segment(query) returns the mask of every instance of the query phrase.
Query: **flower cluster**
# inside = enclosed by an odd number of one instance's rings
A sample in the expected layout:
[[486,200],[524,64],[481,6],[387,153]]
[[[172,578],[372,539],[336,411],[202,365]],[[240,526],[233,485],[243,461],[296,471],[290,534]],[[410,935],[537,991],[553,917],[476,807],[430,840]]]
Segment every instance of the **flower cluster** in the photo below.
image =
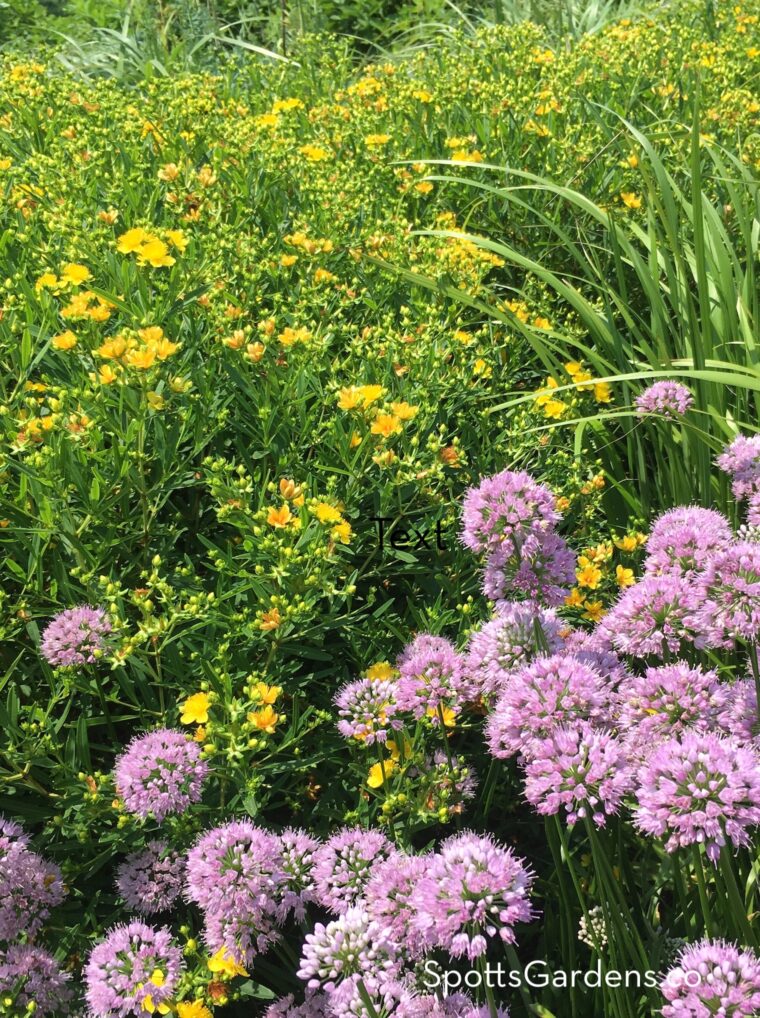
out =
[[635,400],[638,414],[643,415],[658,415],[670,420],[684,416],[693,405],[695,399],[689,389],[683,384],[668,380],[663,380],[654,383],[644,390]]
[[200,800],[203,782],[208,772],[208,764],[201,758],[200,747],[178,730],[161,729],[136,738],[124,753],[117,760],[114,771],[117,789],[127,810],[143,818],[152,815],[159,824],[170,814],[182,813],[192,804]]
[[111,631],[111,623],[103,609],[81,606],[64,610],[51,621],[43,632],[40,649],[44,658],[53,666],[77,666],[94,663],[106,648],[106,638]]

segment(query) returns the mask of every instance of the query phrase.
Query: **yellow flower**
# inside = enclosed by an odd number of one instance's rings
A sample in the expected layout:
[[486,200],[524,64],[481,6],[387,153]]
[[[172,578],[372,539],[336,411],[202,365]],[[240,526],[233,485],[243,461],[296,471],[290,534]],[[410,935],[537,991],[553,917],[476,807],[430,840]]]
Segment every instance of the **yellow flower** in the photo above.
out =
[[434,188],[433,182],[429,181],[419,181],[413,185],[415,190],[419,193],[424,195],[430,193]]
[[189,240],[181,230],[166,230],[166,236],[172,246],[183,253],[189,244]]
[[147,401],[150,408],[155,411],[160,411],[164,409],[166,405],[165,399],[157,391],[149,391],[146,396]]
[[168,254],[168,247],[164,242],[157,238],[151,238],[142,245],[138,251],[138,259],[141,264],[147,263],[154,267],[167,267],[175,264],[175,259]]
[[279,609],[275,607],[268,611],[263,613],[261,619],[259,626],[261,630],[266,632],[275,630],[282,622]]
[[77,338],[73,332],[68,330],[54,337],[51,342],[53,347],[60,350],[69,350],[76,346],[77,342]]
[[365,677],[371,679],[391,679],[398,673],[388,661],[382,661],[372,664],[364,673]]
[[127,343],[123,336],[116,336],[106,341],[94,351],[95,355],[104,359],[119,359],[125,352],[127,348]]
[[617,548],[626,552],[632,552],[636,550],[639,543],[635,535],[626,535],[621,538],[615,539],[615,544]]
[[151,994],[144,997],[141,1003],[142,1010],[149,1014],[153,1014],[157,1013],[161,1015],[166,1015],[170,1013],[172,1009],[167,1003],[154,1004]]
[[412,97],[423,103],[430,103],[433,98],[432,94],[426,90],[422,89],[417,89],[412,92]]
[[603,382],[596,382],[593,386],[594,396],[597,402],[604,403],[610,402],[612,398],[611,391],[609,383]]
[[387,438],[402,431],[402,427],[400,419],[395,414],[379,413],[375,419],[370,428],[372,434],[380,435]]
[[267,523],[276,528],[283,528],[289,525],[293,519],[293,515],[289,507],[285,503],[278,509],[270,508],[267,518]]
[[274,710],[271,705],[268,704],[258,711],[248,713],[247,717],[249,722],[255,725],[256,728],[270,734],[274,733],[275,728],[279,721],[279,716]]
[[639,209],[642,204],[642,200],[633,192],[621,192],[620,197],[625,206],[630,209]]
[[595,590],[598,586],[602,578],[602,571],[596,566],[582,556],[578,559],[581,567],[576,573],[576,578],[579,586]]
[[179,1002],[176,1009],[178,1018],[213,1018],[212,1013],[200,999],[192,1002]]
[[86,266],[75,263],[70,263],[64,266],[61,275],[61,281],[71,285],[78,285],[92,278],[91,272]]
[[53,288],[57,286],[59,282],[57,277],[52,272],[44,272],[36,281],[35,286],[35,290],[39,292],[42,288]]
[[274,704],[279,696],[282,692],[282,687],[278,686],[270,686],[261,681],[256,683],[254,688],[257,699],[261,702],[269,705]]
[[148,370],[155,364],[156,358],[156,351],[152,348],[147,347],[140,349],[128,351],[124,359],[127,365],[138,370]]
[[182,713],[180,718],[181,724],[204,724],[208,722],[208,713],[210,702],[208,694],[204,692],[199,692],[188,697],[182,705]]
[[574,588],[569,595],[565,597],[564,601],[565,607],[574,608],[581,607],[585,602],[585,598],[577,588]]
[[434,718],[440,723],[440,713],[443,717],[443,723],[446,728],[452,728],[456,727],[456,714],[454,710],[449,707],[441,705],[440,709],[431,707],[427,709],[426,713],[429,717]]
[[157,175],[160,180],[167,182],[172,182],[178,178],[180,172],[179,169],[175,163],[167,163],[159,169]]
[[287,268],[293,266],[298,260],[298,256],[294,254],[289,254],[281,256],[280,261],[280,265]]
[[107,364],[100,367],[98,373],[98,381],[102,384],[107,385],[113,383],[118,377],[117,372],[109,365]]
[[631,586],[636,582],[633,570],[629,568],[626,568],[621,565],[617,565],[616,570],[616,580],[619,586],[623,588]]
[[359,387],[358,391],[365,406],[368,406],[380,399],[384,393],[384,389],[383,386],[377,385],[364,385]]
[[387,778],[391,776],[397,767],[397,762],[393,757],[384,760],[382,764],[378,762],[371,767],[368,775],[367,784],[369,787],[374,789],[382,786]]
[[208,968],[213,973],[223,975],[231,978],[239,975],[247,977],[248,973],[242,965],[238,963],[232,954],[225,947],[221,947],[208,961]]
[[564,364],[565,371],[573,378],[583,371],[583,362],[571,361]]
[[594,602],[586,602],[585,609],[583,617],[593,622],[597,622],[605,615],[605,610],[601,601],[596,601]]
[[339,510],[325,502],[317,502],[311,510],[321,523],[336,523],[341,521],[342,517]]
[[307,342],[311,337],[311,333],[307,328],[303,327],[296,329],[289,327],[285,327],[278,336],[280,343],[284,346],[289,347],[298,342]]
[[354,386],[340,388],[338,396],[338,405],[339,409],[348,410],[355,409],[362,401],[362,396],[358,387]]
[[311,162],[317,162],[326,160],[331,157],[330,151],[320,146],[312,144],[308,144],[300,147],[299,151],[303,155]]
[[403,420],[409,420],[414,418],[419,411],[419,407],[411,405],[405,402],[393,402],[391,405],[391,409],[394,415]]
[[351,526],[348,522],[344,520],[333,528],[331,532],[332,539],[335,541],[346,545],[350,543],[353,531]]
[[117,250],[124,255],[138,251],[142,245],[148,238],[146,231],[138,227],[129,230],[118,237],[117,244]]
[[567,409],[567,404],[560,400],[556,399],[549,399],[543,406],[544,415],[548,418],[553,419],[559,419]]
[[365,137],[365,145],[368,147],[377,147],[382,146],[388,143],[391,135],[379,133],[377,134],[370,134]]

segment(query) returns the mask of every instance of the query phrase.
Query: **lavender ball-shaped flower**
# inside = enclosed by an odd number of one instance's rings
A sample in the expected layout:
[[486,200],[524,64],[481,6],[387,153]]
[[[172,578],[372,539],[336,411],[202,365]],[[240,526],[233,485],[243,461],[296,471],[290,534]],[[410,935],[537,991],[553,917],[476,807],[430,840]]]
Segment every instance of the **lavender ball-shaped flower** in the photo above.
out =
[[576,630],[566,634],[564,638],[564,651],[600,673],[611,692],[627,680],[630,674],[624,662],[613,649],[609,635],[598,627],[592,631]]
[[606,717],[609,699],[609,692],[603,677],[593,668],[570,655],[558,654],[550,657],[543,657],[514,672],[489,719],[486,730],[486,739],[491,753],[498,758],[506,758],[518,753],[529,755],[533,742],[550,736],[554,729],[562,723],[582,719],[600,720]]
[[145,915],[150,915],[164,911],[171,907],[182,893],[185,870],[184,858],[164,842],[153,840],[148,843],[145,849],[130,854],[118,867],[116,881],[117,887],[129,908]]
[[130,1015],[144,1015],[146,997],[157,1007],[173,998],[183,968],[182,953],[166,927],[156,928],[137,922],[128,924],[114,927],[92,951],[85,968],[86,996],[91,1014],[97,1018],[125,1018]]
[[[723,687],[726,691],[726,699],[725,704],[718,717],[718,725],[722,730],[743,742],[749,743],[760,739],[760,717],[758,709],[757,687],[753,679],[742,679],[728,687]],[[760,749],[760,742],[756,748]]]
[[335,998],[348,1005],[358,993],[358,985],[361,980],[370,996],[382,989],[384,984],[394,982],[399,970],[398,949],[382,926],[372,920],[363,907],[352,907],[328,924],[317,923],[312,934],[306,935],[298,976],[307,983],[308,989],[324,991],[336,1002]]
[[415,959],[422,957],[425,947],[424,940],[414,926],[414,910],[411,904],[412,893],[417,883],[424,875],[431,858],[425,855],[409,855],[399,853],[375,866],[366,887],[365,904],[370,917],[388,931],[393,941],[403,946],[405,956]]
[[648,668],[643,676],[632,676],[618,689],[617,726],[624,734],[628,750],[638,755],[648,753],[658,742],[678,736],[685,728],[696,728],[709,731],[717,728],[719,715],[726,705],[728,695],[727,690],[714,671],[705,671],[699,666],[691,667],[687,662],[679,661],[672,664]]
[[414,889],[411,904],[416,913],[414,923],[424,941],[431,947],[441,947],[455,957],[467,956],[471,961],[487,951],[488,938],[498,937],[508,945],[515,942],[515,924],[532,920],[534,913],[528,896],[533,876],[522,861],[511,851],[489,837],[465,832],[447,839],[436,854],[432,856],[425,874]]
[[[442,998],[431,995],[415,995],[404,997],[394,1013],[394,1018],[491,1018],[491,1011],[487,1005],[477,1006],[470,998],[463,994],[453,994]],[[509,1009],[497,1006],[496,1013],[497,1018],[509,1018]]]
[[399,677],[396,689],[396,700],[398,709],[411,712],[416,719],[429,716],[434,724],[440,724],[439,711],[448,708],[456,713],[460,710],[460,698],[465,686],[464,660],[450,641],[444,638],[422,633],[403,651],[398,660]]
[[49,916],[52,909],[62,901],[66,893],[59,868],[48,862],[30,848],[28,838],[19,825],[0,816],[0,940],[11,941],[25,933],[31,939],[38,933]]
[[505,470],[495,475],[482,479],[479,485],[466,493],[463,503],[463,519],[462,542],[475,553],[501,549],[506,544],[520,542],[532,532],[543,533],[552,528],[559,522],[560,516],[556,509],[555,498],[550,489],[537,483],[528,473]]
[[623,798],[632,788],[632,773],[623,744],[616,737],[581,720],[575,724],[558,727],[549,738],[532,747],[532,756],[526,767],[525,797],[541,815],[552,815],[564,810],[570,824],[589,816],[597,826],[605,826],[607,816],[617,813]]
[[4,996],[10,995],[20,1014],[29,1005],[34,1005],[34,1014],[41,1017],[67,1014],[72,992],[69,986],[70,973],[62,971],[54,957],[40,947],[28,944],[15,944],[8,947],[7,951],[0,954],[0,985]]
[[760,543],[752,541],[736,541],[715,552],[708,558],[703,571],[697,579],[697,601],[691,614],[690,625],[699,635],[697,641],[698,646],[732,648],[736,640],[755,641],[760,635]]
[[95,662],[106,646],[105,638],[111,631],[111,624],[103,609],[86,606],[80,606],[62,611],[51,621],[43,632],[40,649],[43,656],[52,666],[65,666],[89,664]]
[[555,613],[531,602],[515,602],[503,601],[499,606],[493,618],[470,636],[466,657],[465,672],[473,688],[473,693],[485,700],[502,690],[512,670],[528,663],[540,653],[556,653],[563,646],[562,633],[563,625],[557,618]]
[[169,729],[161,729],[136,738],[117,760],[115,767],[115,779],[118,792],[129,812],[144,818],[152,815],[159,824],[170,814],[183,813],[191,804],[200,801],[203,782],[208,772],[208,765],[201,757],[200,746],[181,731]]
[[265,951],[278,938],[274,925],[280,906],[280,893],[287,880],[283,865],[280,843],[275,836],[247,821],[234,821],[205,833],[187,855],[187,897],[203,910],[206,942],[213,952],[223,947],[245,965],[251,964],[256,955]]
[[646,575],[659,575],[665,573],[675,573],[689,575],[700,572],[704,567],[709,555],[731,543],[733,537],[729,521],[721,512],[696,506],[682,506],[663,513],[654,523],[646,543],[647,557],[643,565]]
[[268,1006],[263,1018],[334,1018],[334,1013],[330,1007],[330,999],[326,994],[307,991],[306,998],[302,1004],[296,1005],[292,993]]
[[748,498],[757,488],[760,481],[760,435],[753,435],[749,437],[744,435],[738,435],[724,450],[716,460],[717,466],[731,477],[733,494],[738,499]]
[[671,420],[685,415],[694,403],[694,397],[688,388],[683,384],[669,380],[661,380],[650,385],[636,398],[635,402],[638,414],[643,415],[651,415],[656,414]]
[[692,641],[691,619],[696,603],[696,597],[692,581],[675,574],[665,574],[660,576],[646,576],[625,591],[605,617],[599,627],[609,638],[614,648],[622,653],[637,656],[662,656],[667,651],[678,653],[683,642]]
[[352,738],[362,742],[369,746],[376,742],[386,743],[389,732],[401,729],[403,721],[397,716],[396,693],[396,681],[386,679],[362,678],[346,685],[336,694],[335,701],[339,714],[338,729],[345,738]]
[[384,834],[376,830],[363,830],[359,828],[345,828],[326,841],[315,853],[313,871],[317,899],[324,907],[337,914],[355,904],[364,897],[368,881],[376,866],[395,854],[395,850]]
[[543,602],[550,606],[560,606],[569,592],[575,580],[576,559],[573,553],[563,538],[552,529],[541,533],[530,533],[515,546],[507,544],[487,555],[483,581],[483,589],[486,596],[498,603],[511,594],[518,594],[537,602]]
[[675,967],[666,973],[660,985],[661,991],[667,1002],[661,1012],[663,1018],[711,1018],[716,1015],[725,1018],[752,1018],[760,1012],[760,958],[748,948],[743,950],[725,942],[706,940],[687,946],[681,951]]
[[313,871],[315,853],[319,847],[319,842],[301,830],[287,829],[278,837],[281,867],[283,875],[283,881],[279,890],[280,898],[276,911],[278,921],[283,922],[291,912],[299,922],[304,918],[306,905],[316,900],[316,892]]
[[760,758],[732,737],[721,738],[713,734],[687,730],[677,739],[672,739],[656,747],[638,772],[634,823],[640,830],[657,837],[667,837],[665,848],[669,853],[687,845],[704,843],[708,857],[715,863],[727,838],[736,846],[747,846],[750,841],[748,830],[760,823]]

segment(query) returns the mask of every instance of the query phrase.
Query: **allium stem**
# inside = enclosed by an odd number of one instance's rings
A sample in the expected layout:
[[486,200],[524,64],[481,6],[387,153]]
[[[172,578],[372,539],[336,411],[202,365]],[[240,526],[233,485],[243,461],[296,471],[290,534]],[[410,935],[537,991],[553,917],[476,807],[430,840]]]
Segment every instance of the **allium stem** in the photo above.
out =
[[478,958],[478,966],[481,976],[488,1006],[490,1018],[498,1018],[498,1013],[494,997],[493,990],[487,978],[487,969],[486,956],[482,954]]
[[363,980],[361,978],[357,984],[358,991],[364,1004],[368,1010],[369,1018],[379,1018],[378,1012],[373,1005]]
[[747,910],[739,889],[736,879],[732,860],[728,844],[724,844],[721,850],[719,863],[721,875],[726,889],[731,908],[731,912],[736,922],[745,946],[758,947],[758,942],[747,916]]
[[699,846],[693,842],[691,848],[702,911],[705,932],[709,938],[714,936],[713,926],[707,893],[703,862]]
[[[758,705],[760,705],[760,668],[758,661],[757,645],[753,642],[749,645],[749,654],[755,685]],[[760,734],[760,732],[756,732],[755,734]]]

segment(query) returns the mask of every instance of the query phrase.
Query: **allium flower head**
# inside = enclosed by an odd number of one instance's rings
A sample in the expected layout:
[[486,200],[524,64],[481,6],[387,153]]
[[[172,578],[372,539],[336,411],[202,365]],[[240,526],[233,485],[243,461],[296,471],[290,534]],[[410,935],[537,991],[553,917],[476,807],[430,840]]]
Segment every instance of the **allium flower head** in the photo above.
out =
[[[491,1013],[489,1007],[476,1005],[467,995],[457,993],[441,998],[431,995],[414,995],[405,997],[400,1003],[394,1014],[394,1018],[490,1018]],[[497,1007],[496,1014],[498,1018],[509,1018],[509,1010],[502,1007]]]
[[[397,947],[382,926],[372,920],[363,907],[350,907],[336,919],[327,924],[317,923],[313,933],[306,935],[298,976],[313,990],[323,989],[330,997],[335,1013],[361,1014],[361,1009],[353,1005],[361,1005],[358,985],[361,980],[369,996],[382,996],[384,988],[394,986],[399,969],[399,963]],[[339,1011],[336,1004],[342,1005]]]
[[710,731],[716,728],[719,714],[726,706],[728,692],[714,671],[704,671],[700,666],[692,667],[686,662],[680,661],[672,664],[648,668],[643,676],[630,676],[618,690],[617,725],[625,735],[627,748],[634,753],[648,752],[659,742],[676,736],[689,727]]
[[72,997],[72,992],[69,986],[70,974],[61,970],[54,957],[40,947],[28,944],[12,944],[4,953],[0,952],[0,986],[4,995],[11,994],[19,1014],[26,1010],[27,1005],[34,1004],[34,1014],[41,1017],[68,1014],[68,1005]]
[[336,913],[340,913],[364,898],[367,884],[376,867],[383,861],[395,854],[395,849],[381,831],[356,828],[344,828],[319,847],[314,856],[314,877],[317,899],[326,908]]
[[562,633],[563,625],[557,618],[555,613],[531,602],[516,602],[502,601],[493,618],[470,636],[466,657],[465,672],[472,687],[472,700],[476,695],[486,699],[501,691],[512,671],[519,666],[527,664],[538,654],[558,652],[563,646]]
[[281,907],[280,895],[288,880],[284,869],[280,842],[275,836],[247,821],[234,821],[205,833],[187,855],[187,894],[190,900],[200,906],[204,914],[206,940],[210,949],[215,952],[223,947],[237,960],[249,965],[258,953],[265,951],[277,937],[274,922]]
[[756,489],[760,480],[760,435],[753,435],[749,437],[744,435],[739,435],[726,447],[721,455],[717,457],[716,464],[721,470],[731,476],[733,494],[738,499],[744,499],[751,495]]
[[713,734],[687,730],[677,739],[670,740],[656,747],[638,772],[634,822],[645,833],[659,837],[667,836],[666,850],[672,852],[683,846],[704,843],[708,857],[715,863],[727,838],[737,846],[749,845],[748,830],[760,823],[760,761],[755,753],[731,737],[721,738]]
[[185,865],[183,857],[164,842],[153,840],[144,849],[130,854],[118,867],[116,881],[117,887],[129,908],[146,916],[167,910],[181,895],[184,881]]
[[429,947],[441,947],[456,957],[466,956],[472,960],[487,952],[488,939],[498,937],[507,944],[515,941],[515,924],[532,920],[535,915],[528,896],[533,876],[522,861],[511,851],[489,837],[465,832],[447,839],[436,854],[431,857],[426,872],[413,891],[411,904],[415,912],[415,925]]
[[67,666],[93,663],[106,647],[105,637],[111,632],[111,624],[103,609],[86,606],[80,606],[62,611],[51,621],[43,632],[40,649],[43,656],[52,666]]
[[689,625],[699,634],[697,642],[699,646],[732,648],[736,640],[755,641],[760,635],[760,543],[752,541],[735,541],[710,555],[701,574],[697,579],[697,599]]
[[328,995],[317,992],[308,992],[303,1004],[296,1005],[292,993],[268,1006],[263,1018],[333,1018],[334,1013],[330,1007],[330,1000]]
[[548,737],[560,724],[580,719],[600,720],[606,717],[610,695],[606,683],[598,671],[571,655],[557,654],[552,656],[538,658],[530,664],[515,671],[498,701],[496,707],[487,724],[486,737],[490,751],[495,757],[506,758],[517,753],[530,754],[532,742]]
[[663,1018],[714,1018],[752,1018],[760,1012],[760,958],[750,949],[743,950],[722,941],[711,941],[706,939],[696,944],[687,945],[680,954],[675,968],[666,973],[660,988],[667,1002],[661,1012]]
[[635,400],[637,411],[640,415],[646,415],[657,414],[671,420],[684,415],[692,406],[694,402],[694,397],[688,388],[683,384],[669,380],[661,380],[647,387]]
[[647,557],[644,563],[645,574],[658,575],[665,573],[674,573],[689,575],[700,572],[704,567],[709,555],[731,543],[733,536],[728,519],[717,511],[696,506],[682,506],[663,513],[654,523],[647,541]]
[[422,633],[403,651],[398,660],[399,676],[396,692],[396,701],[399,709],[411,712],[416,719],[429,715],[435,725],[439,723],[439,709],[448,708],[458,713],[460,707],[460,698],[465,685],[464,661],[450,641],[444,638]]
[[599,627],[609,638],[612,644],[619,652],[636,656],[663,656],[664,649],[677,654],[682,643],[694,639],[689,626],[696,599],[692,581],[675,574],[666,574],[659,576],[646,576],[625,591],[602,621]]
[[560,515],[556,509],[555,498],[550,489],[538,483],[527,473],[506,470],[481,480],[479,485],[466,493],[463,503],[463,519],[462,542],[475,553],[500,550],[506,543],[519,544],[531,533],[543,534],[559,523]]
[[411,905],[411,899],[414,888],[423,875],[430,861],[429,856],[398,853],[375,866],[366,887],[365,906],[371,918],[388,931],[393,941],[404,947],[405,956],[418,959],[424,952],[425,943],[414,926],[414,910]]
[[597,626],[593,631],[576,630],[564,635],[564,651],[591,667],[601,674],[611,692],[629,677],[629,672],[624,662],[613,649],[609,634]]
[[605,826],[607,816],[618,812],[622,799],[631,789],[633,776],[623,745],[616,737],[583,721],[554,729],[550,737],[533,746],[526,770],[525,797],[541,815],[552,815],[564,810],[570,825],[587,816],[598,826]]
[[345,738],[352,738],[371,746],[374,742],[386,743],[390,731],[399,730],[404,724],[397,715],[396,694],[396,682],[390,679],[370,678],[363,678],[345,685],[334,698],[339,714],[338,729]]
[[514,548],[508,543],[488,555],[483,578],[483,589],[486,596],[498,603],[509,596],[517,594],[531,600],[553,606],[560,606],[568,594],[575,580],[576,558],[565,541],[554,529],[541,533],[530,533]]
[[[754,679],[743,679],[726,688],[726,699],[725,704],[718,718],[718,726],[727,733],[733,735],[742,742],[747,743],[760,740],[760,717],[758,710],[757,688]],[[760,750],[760,741],[756,747]]]
[[128,924],[117,926],[92,950],[85,969],[86,997],[91,1013],[96,1018],[125,1018],[130,1015],[144,1015],[146,997],[156,1007],[173,998],[183,967],[181,949],[173,941],[168,928],[156,928],[137,922]]
[[301,830],[287,829],[278,837],[281,864],[284,880],[280,890],[280,899],[276,911],[278,920],[282,922],[292,912],[297,921],[301,921],[305,914],[305,906],[316,899],[316,891],[313,873],[314,857],[320,843]]
[[203,782],[208,772],[208,765],[201,757],[200,746],[179,730],[161,729],[136,738],[117,760],[115,767],[115,778],[117,789],[128,811],[144,818],[152,815],[160,824],[168,814],[184,812],[191,804],[200,801]]
[[24,933],[31,939],[38,933],[49,916],[52,909],[60,903],[66,895],[59,867],[48,862],[31,849],[28,838],[19,825],[0,816],[0,941],[13,941]]

